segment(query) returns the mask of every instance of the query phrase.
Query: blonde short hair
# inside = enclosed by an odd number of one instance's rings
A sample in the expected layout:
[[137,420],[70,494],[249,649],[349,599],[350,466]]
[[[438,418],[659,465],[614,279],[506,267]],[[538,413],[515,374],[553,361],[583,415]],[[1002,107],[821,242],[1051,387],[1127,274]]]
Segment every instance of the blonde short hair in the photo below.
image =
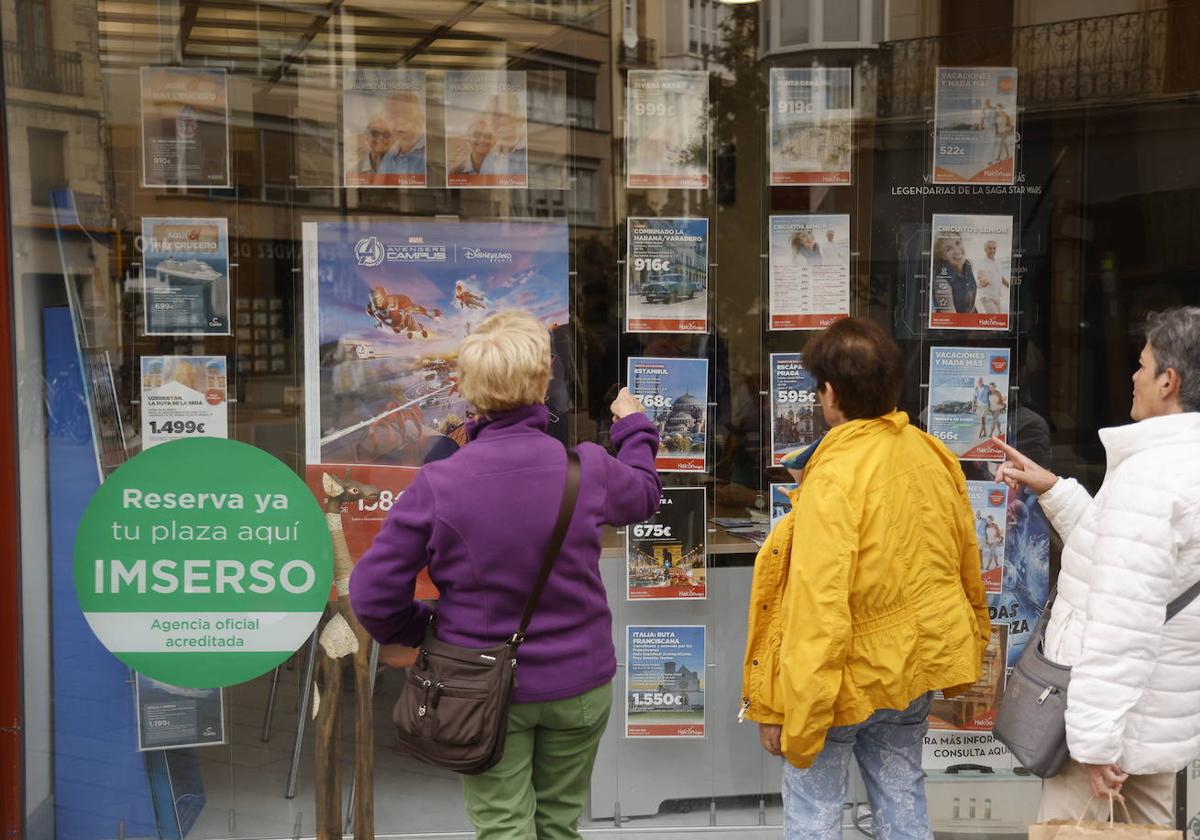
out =
[[460,346],[458,357],[459,388],[463,396],[483,415],[542,402],[549,382],[551,365],[550,336],[546,325],[527,312],[520,310],[507,310],[488,317]]

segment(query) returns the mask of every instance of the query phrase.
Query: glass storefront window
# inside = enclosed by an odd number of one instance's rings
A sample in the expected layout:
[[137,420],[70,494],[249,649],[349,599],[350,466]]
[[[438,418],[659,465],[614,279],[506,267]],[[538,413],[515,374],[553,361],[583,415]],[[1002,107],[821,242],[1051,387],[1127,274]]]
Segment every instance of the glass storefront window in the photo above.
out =
[[[122,463],[177,436],[225,437],[265,450],[318,489],[323,473],[371,478],[399,494],[421,466],[462,446],[469,408],[455,391],[457,343],[495,309],[528,307],[553,331],[552,433],[565,443],[609,443],[611,388],[638,386],[663,433],[663,485],[692,509],[693,545],[649,545],[634,528],[606,532],[602,562],[618,655],[614,712],[601,746],[581,827],[684,836],[779,836],[780,763],[760,749],[753,725],[737,723],[747,600],[757,547],[783,508],[781,454],[820,433],[801,354],[816,329],[846,314],[875,319],[901,344],[907,363],[901,409],[957,446],[969,481],[988,482],[996,467],[973,423],[955,425],[942,365],[950,352],[993,362],[998,400],[985,419],[1036,458],[1096,489],[1105,467],[1096,429],[1123,422],[1144,312],[1200,300],[1189,236],[1200,180],[1193,155],[1200,74],[1189,57],[1200,16],[1189,2],[857,2],[662,0],[528,2],[152,3],[135,0],[0,0],[13,350],[19,409],[9,434],[19,454],[19,557],[21,608],[21,679],[24,834],[32,838],[164,837],[203,840],[328,836],[332,800],[347,834],[370,801],[377,835],[468,833],[458,780],[395,752],[388,716],[409,662],[394,648],[340,661],[343,689],[326,695],[320,644],[304,642],[283,665],[216,693],[147,683],[98,643],[72,589],[72,541],[87,502]],[[996,635],[988,676],[963,703],[942,702],[926,751],[931,815],[938,833],[1020,836],[1035,815],[1040,783],[1019,771],[986,731],[995,699],[1055,576],[1057,543],[1032,499],[1010,498],[984,564]],[[676,627],[695,654],[670,675],[690,693],[686,712],[648,729],[631,695],[629,643],[638,627]],[[843,818],[848,837],[869,818],[863,784],[853,777]],[[340,751],[341,790],[316,769],[317,749]],[[350,783],[369,743],[374,790]],[[187,410],[163,409],[169,389],[202,396]],[[955,236],[972,265],[973,301],[953,252]],[[379,523],[366,517],[347,544],[357,554]],[[153,727],[178,733],[145,747]]]

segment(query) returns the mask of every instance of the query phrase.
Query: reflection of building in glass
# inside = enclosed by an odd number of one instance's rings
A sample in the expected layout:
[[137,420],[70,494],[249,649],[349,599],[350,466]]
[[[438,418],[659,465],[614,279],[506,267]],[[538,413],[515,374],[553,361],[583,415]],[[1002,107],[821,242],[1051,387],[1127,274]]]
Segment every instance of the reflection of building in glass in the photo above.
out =
[[815,407],[810,404],[794,407],[780,413],[777,419],[776,428],[776,439],[778,444],[787,444],[807,442],[814,437],[816,428]]

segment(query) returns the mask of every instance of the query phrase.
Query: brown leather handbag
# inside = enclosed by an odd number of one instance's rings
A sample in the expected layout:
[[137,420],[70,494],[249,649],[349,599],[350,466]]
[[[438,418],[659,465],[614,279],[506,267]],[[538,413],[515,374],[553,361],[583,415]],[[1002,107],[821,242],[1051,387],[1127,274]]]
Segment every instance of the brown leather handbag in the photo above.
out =
[[561,547],[575,507],[580,481],[579,457],[574,451],[568,451],[566,480],[557,520],[535,583],[516,632],[504,643],[484,650],[449,644],[436,638],[436,617],[432,619],[414,665],[410,667],[392,716],[401,749],[424,762],[469,775],[482,773],[494,766],[503,754],[512,689],[516,685],[517,653]]

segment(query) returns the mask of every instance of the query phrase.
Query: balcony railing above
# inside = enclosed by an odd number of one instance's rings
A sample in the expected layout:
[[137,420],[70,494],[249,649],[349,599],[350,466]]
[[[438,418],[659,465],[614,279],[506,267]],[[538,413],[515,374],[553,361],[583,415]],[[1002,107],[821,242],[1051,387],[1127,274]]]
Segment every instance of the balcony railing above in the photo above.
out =
[[1146,12],[1106,16],[998,30],[887,42],[880,45],[879,116],[896,117],[920,114],[934,106],[934,70],[939,64],[960,65],[959,56],[989,56],[983,64],[998,64],[994,56],[1003,56],[1019,69],[1018,100],[1021,107],[1034,108],[1134,98],[1161,93],[1164,89],[1169,10],[1161,9]]
[[33,48],[6,40],[3,45],[5,82],[11,87],[53,93],[80,95],[83,91],[81,54],[74,52]]
[[640,37],[634,46],[630,47],[622,42],[620,48],[620,65],[625,68],[639,68],[655,66],[657,58],[657,48],[656,41],[650,38]]

